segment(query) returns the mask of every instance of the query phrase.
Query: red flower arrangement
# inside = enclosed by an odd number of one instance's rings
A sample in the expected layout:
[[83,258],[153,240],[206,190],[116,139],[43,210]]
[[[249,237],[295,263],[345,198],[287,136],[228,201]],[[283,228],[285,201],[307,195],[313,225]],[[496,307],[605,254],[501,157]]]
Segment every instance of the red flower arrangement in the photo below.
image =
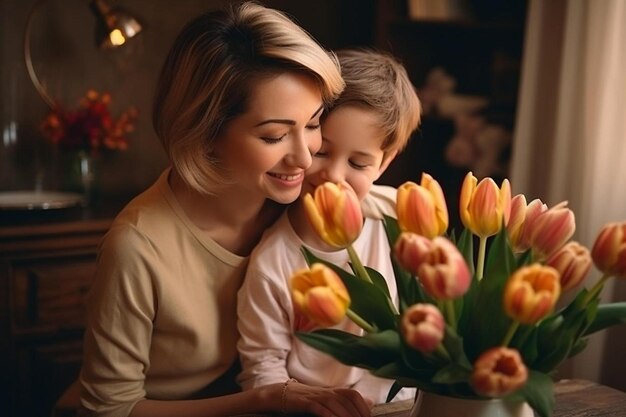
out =
[[111,96],[108,92],[101,94],[94,90],[89,90],[81,100],[79,108],[75,110],[67,110],[58,104],[46,117],[41,124],[41,130],[46,139],[63,150],[74,151],[82,151],[94,154],[103,149],[108,150],[126,150],[128,146],[128,134],[134,131],[134,124],[138,115],[137,109],[132,107],[125,111],[116,120],[112,117],[109,107]]

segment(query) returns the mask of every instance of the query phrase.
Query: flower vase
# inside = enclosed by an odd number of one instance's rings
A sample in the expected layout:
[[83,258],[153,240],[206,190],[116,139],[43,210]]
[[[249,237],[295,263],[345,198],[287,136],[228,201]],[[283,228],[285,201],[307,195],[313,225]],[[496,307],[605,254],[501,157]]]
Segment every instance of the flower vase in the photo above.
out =
[[410,412],[409,417],[534,417],[534,413],[531,407],[526,402],[520,401],[514,401],[500,398],[492,399],[475,399],[451,397],[432,393],[420,391]]
[[83,196],[84,205],[90,205],[94,203],[99,192],[98,179],[97,158],[85,151],[79,151],[77,152],[68,152],[63,155],[61,168],[62,186],[64,190],[78,193]]

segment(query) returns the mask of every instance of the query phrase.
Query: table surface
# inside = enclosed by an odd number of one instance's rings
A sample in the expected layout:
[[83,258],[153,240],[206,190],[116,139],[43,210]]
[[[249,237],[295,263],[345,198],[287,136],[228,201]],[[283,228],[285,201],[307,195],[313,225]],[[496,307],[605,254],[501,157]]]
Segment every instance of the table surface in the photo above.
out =
[[[609,387],[585,380],[562,380],[555,384],[555,405],[552,417],[598,417],[602,416],[621,417],[626,417],[626,393]],[[372,412],[372,417],[407,417],[411,406],[411,400],[402,402],[379,405],[375,406]]]

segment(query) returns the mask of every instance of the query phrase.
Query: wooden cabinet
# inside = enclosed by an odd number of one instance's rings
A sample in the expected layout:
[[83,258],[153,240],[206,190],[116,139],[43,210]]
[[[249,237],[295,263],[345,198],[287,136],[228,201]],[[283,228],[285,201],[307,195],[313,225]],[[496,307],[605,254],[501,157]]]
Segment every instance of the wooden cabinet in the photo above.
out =
[[97,246],[110,224],[112,216],[86,216],[83,209],[71,209],[76,211],[65,218],[49,219],[33,216],[32,221],[21,218],[9,219],[10,213],[0,212],[0,355],[2,374],[0,382],[0,414],[11,416],[48,416],[55,401],[63,391],[78,375],[82,357],[82,336],[84,327],[86,298],[94,272]]

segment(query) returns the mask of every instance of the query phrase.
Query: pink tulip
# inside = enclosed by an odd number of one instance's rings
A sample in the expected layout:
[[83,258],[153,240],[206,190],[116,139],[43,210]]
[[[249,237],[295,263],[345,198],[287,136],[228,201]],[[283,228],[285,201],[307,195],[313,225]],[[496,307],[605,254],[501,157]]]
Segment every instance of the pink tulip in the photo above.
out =
[[334,248],[345,248],[352,244],[360,235],[363,225],[363,216],[358,198],[350,186],[346,183],[337,184],[326,182],[315,189],[314,196],[307,194],[304,198],[304,205],[306,214],[314,230],[323,241]]
[[529,227],[530,239],[530,245],[533,251],[533,255],[538,259],[545,259],[562,247],[572,236],[575,231],[575,217],[573,211],[566,207],[567,202],[562,202],[540,214],[537,217]]
[[501,229],[503,224],[507,224],[509,220],[511,205],[511,191],[509,181],[505,179],[500,188],[496,185],[492,178],[487,177],[478,182],[477,178],[473,176],[471,171],[466,176],[462,185],[460,201],[460,216],[464,226],[477,236],[484,238],[497,234]]
[[595,266],[606,275],[626,279],[626,222],[620,223],[610,223],[605,225],[601,230],[597,237],[592,249],[591,254]]
[[445,328],[445,321],[439,309],[431,304],[416,304],[409,307],[404,313],[401,320],[401,332],[407,344],[413,348],[423,353],[430,353],[434,351],[444,338]]
[[556,252],[546,261],[546,265],[553,267],[560,273],[560,279],[561,289],[563,292],[571,289],[577,286],[583,281],[590,269],[592,262],[590,253],[588,249],[580,244],[572,241],[568,243]]
[[471,276],[464,258],[455,246],[447,239],[443,237],[436,237],[432,240],[413,233],[402,233],[395,246],[395,254],[401,266],[417,277],[427,294],[438,300],[451,300],[462,296],[468,289],[471,282]]
[[298,271],[291,276],[290,283],[294,305],[297,311],[318,325],[327,327],[335,325],[343,320],[350,304],[350,298],[347,290],[341,279],[332,269],[321,263],[315,263],[311,268]]
[[444,195],[439,183],[426,173],[423,172],[420,185],[411,182],[407,182],[398,188],[396,205],[399,225],[402,231],[407,232],[413,232],[431,239],[444,233],[448,227],[448,212]]
[[503,302],[504,310],[509,317],[523,324],[534,324],[551,312],[559,297],[561,292],[558,271],[551,267],[538,264],[532,264],[532,265],[520,268],[509,277],[504,289]]
[[511,240],[512,246],[515,253],[520,253],[527,251],[531,247],[531,243],[530,239],[534,225],[538,217],[548,209],[547,205],[538,199],[534,199],[525,207],[523,215],[524,217],[523,223],[516,238]]
[[514,392],[523,387],[528,378],[528,369],[524,364],[520,355],[517,350],[505,347],[494,347],[481,354],[475,362],[470,382],[475,392],[481,395],[489,397],[501,397]]

